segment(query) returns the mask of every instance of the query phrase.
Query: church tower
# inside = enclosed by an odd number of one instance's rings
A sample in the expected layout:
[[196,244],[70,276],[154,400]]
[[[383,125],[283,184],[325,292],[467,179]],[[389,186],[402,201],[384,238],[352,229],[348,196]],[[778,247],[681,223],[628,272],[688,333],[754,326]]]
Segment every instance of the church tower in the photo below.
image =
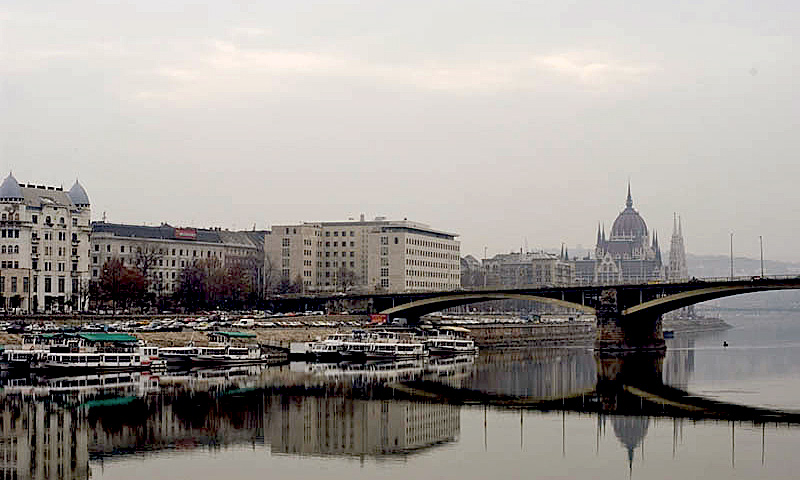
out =
[[674,213],[673,230],[670,247],[668,273],[668,280],[671,282],[677,282],[686,281],[689,279],[684,242],[682,234],[681,219]]

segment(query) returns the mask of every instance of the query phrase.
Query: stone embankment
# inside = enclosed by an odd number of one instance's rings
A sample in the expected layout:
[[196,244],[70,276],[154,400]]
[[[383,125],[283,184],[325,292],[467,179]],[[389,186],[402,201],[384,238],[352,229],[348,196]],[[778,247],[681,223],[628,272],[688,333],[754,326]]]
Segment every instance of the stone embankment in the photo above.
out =
[[[594,341],[596,328],[593,322],[576,322],[572,323],[507,324],[471,325],[467,327],[477,345],[482,348],[547,347],[574,346],[590,346]],[[284,348],[288,348],[293,342],[308,342],[323,338],[338,331],[349,331],[354,327],[327,327],[304,326],[300,327],[276,327],[248,329],[248,331],[256,334],[256,341],[261,344]],[[135,335],[150,344],[158,346],[179,346],[193,342],[198,345],[208,344],[206,333],[188,330],[180,332],[136,332]],[[723,330],[732,327],[719,318],[683,319],[664,319],[664,330],[672,330],[676,333],[694,333]],[[21,335],[0,333],[0,345],[17,345],[21,343]],[[230,328],[230,330],[246,331],[244,329]]]

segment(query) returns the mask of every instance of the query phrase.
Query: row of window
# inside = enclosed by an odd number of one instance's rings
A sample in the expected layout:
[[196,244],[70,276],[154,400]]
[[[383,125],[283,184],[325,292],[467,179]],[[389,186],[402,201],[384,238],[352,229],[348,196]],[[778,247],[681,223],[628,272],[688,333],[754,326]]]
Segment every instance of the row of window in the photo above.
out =
[[3,245],[1,246],[0,247],[0,253],[5,254],[18,254],[19,252],[19,246],[17,245],[11,245],[5,246],[7,245]]
[[422,281],[406,281],[406,286],[412,288],[434,288],[443,289],[456,287],[460,284],[454,283],[432,282]]
[[414,270],[406,270],[406,275],[413,277],[436,278],[452,278],[450,279],[460,278],[460,275],[456,274],[451,274],[439,272],[433,272]]
[[[186,250],[173,248],[171,250],[171,256],[190,256],[195,258],[199,257],[202,258],[205,252],[206,258],[218,257],[218,252],[213,250],[204,251],[195,249],[191,250],[187,249]],[[158,248],[159,249],[154,248],[148,249],[146,246],[143,253],[157,253],[160,255],[170,255],[170,249]],[[120,245],[120,249],[119,253],[123,254],[128,253],[134,253],[134,247],[130,246],[126,249],[126,245]],[[105,247],[106,253],[112,253],[112,245],[108,243]],[[99,252],[102,248],[100,244],[94,244],[94,251]],[[136,247],[135,252],[138,253],[142,253],[142,247]],[[223,254],[219,253],[220,258]]]
[[414,238],[406,237],[406,244],[419,246],[431,248],[435,248],[454,251],[459,251],[459,245],[455,244],[451,244],[432,241],[424,240]]
[[[21,292],[24,293],[29,293],[29,277],[23,277],[19,278],[15,276],[10,278],[10,285],[9,293],[18,293],[18,288],[21,284],[22,289]],[[6,292],[6,276],[0,276],[0,292]]]
[[[10,293],[17,293],[19,285],[21,284],[21,293],[29,293],[29,285],[27,277],[21,277],[21,281],[16,277],[10,277],[9,288],[10,286]],[[44,278],[44,293],[53,293],[53,278],[48,276]],[[58,277],[56,285],[57,287],[57,293],[65,293],[66,285],[66,277]],[[0,276],[0,292],[6,292],[6,279],[4,276]],[[77,277],[76,279],[72,279],[72,292],[74,293],[78,292],[79,285]],[[33,293],[38,293],[38,276],[33,276]]]
[[436,252],[424,250],[412,249],[406,249],[406,254],[424,257],[446,259],[456,261],[460,261],[460,257],[456,254],[452,254],[440,252]]
[[4,229],[0,230],[0,237],[5,238],[19,238],[20,232],[20,230],[16,229]]
[[426,261],[410,259],[406,259],[406,265],[409,266],[427,267],[432,268],[437,268],[451,270],[460,269],[460,265]]

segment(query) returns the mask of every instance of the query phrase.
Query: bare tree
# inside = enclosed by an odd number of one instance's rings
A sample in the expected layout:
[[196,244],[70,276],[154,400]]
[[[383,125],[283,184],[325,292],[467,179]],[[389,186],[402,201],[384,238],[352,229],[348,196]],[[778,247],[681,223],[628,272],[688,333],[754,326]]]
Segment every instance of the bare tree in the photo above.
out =
[[339,268],[337,271],[337,285],[341,292],[346,293],[350,290],[357,284],[359,279],[357,275],[354,271],[343,264]]
[[148,283],[148,287],[151,285],[151,272],[163,258],[163,249],[156,244],[149,243],[136,248],[134,260],[134,266],[142,275]]
[[279,273],[277,269],[274,265],[269,255],[265,255],[265,261],[263,274],[264,290],[265,294],[270,293],[276,290],[280,282]]

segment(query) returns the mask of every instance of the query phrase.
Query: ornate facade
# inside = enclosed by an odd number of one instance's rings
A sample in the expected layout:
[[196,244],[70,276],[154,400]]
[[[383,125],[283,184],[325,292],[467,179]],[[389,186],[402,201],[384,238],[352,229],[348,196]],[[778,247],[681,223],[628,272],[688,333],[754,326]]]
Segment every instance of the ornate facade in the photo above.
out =
[[0,186],[0,268],[0,308],[14,312],[60,312],[81,309],[85,304],[88,292],[88,262],[90,223],[90,203],[87,193],[77,180],[69,192],[57,187],[19,183],[10,173]]
[[665,276],[657,234],[651,235],[646,223],[637,210],[633,208],[633,202],[629,184],[625,209],[617,216],[607,237],[604,227],[598,225],[596,246],[594,258],[586,258],[574,261],[575,278],[578,283],[589,284],[643,283],[663,280]]

